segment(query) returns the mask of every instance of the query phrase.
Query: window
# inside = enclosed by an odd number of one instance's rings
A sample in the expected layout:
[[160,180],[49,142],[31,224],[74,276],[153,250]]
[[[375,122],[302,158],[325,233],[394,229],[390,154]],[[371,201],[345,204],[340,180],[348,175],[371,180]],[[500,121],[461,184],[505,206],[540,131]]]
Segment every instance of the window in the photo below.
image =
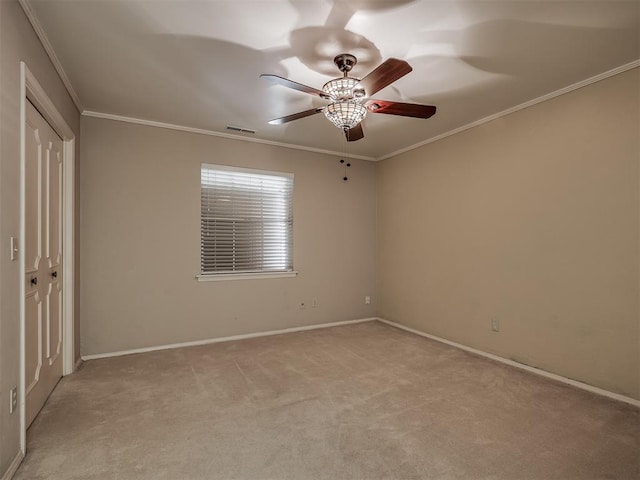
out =
[[293,272],[292,246],[293,226],[292,200],[293,188],[293,174],[261,171],[232,167],[202,164],[201,169],[201,273],[199,277],[232,276],[243,274],[270,274]]

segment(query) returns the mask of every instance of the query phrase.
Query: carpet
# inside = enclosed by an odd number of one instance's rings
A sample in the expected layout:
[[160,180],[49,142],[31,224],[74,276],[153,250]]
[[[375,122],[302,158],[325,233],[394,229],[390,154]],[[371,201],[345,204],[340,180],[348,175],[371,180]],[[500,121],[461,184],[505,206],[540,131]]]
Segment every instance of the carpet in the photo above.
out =
[[74,374],[61,381],[28,432],[26,459],[15,476],[16,480],[61,479],[298,479],[509,479],[640,479],[640,409],[540,377],[377,322],[370,322],[317,330],[88,361]]

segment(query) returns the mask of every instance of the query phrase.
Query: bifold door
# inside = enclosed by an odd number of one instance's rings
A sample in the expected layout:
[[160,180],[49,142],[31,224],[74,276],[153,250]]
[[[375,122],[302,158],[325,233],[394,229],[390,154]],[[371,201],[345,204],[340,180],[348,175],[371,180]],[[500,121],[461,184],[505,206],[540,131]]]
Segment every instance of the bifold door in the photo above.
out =
[[27,427],[31,424],[62,375],[62,294],[62,269],[63,157],[63,142],[32,104],[27,101],[25,152],[25,293],[25,369],[26,423]]

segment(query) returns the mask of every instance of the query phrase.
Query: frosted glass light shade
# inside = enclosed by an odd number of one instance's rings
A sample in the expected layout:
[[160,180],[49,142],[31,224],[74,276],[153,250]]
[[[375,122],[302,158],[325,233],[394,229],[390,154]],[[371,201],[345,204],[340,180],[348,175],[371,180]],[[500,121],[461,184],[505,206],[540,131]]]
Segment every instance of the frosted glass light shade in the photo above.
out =
[[329,104],[324,110],[325,116],[335,125],[339,128],[344,130],[353,128],[365,118],[367,112],[366,108],[356,101],[346,100]]

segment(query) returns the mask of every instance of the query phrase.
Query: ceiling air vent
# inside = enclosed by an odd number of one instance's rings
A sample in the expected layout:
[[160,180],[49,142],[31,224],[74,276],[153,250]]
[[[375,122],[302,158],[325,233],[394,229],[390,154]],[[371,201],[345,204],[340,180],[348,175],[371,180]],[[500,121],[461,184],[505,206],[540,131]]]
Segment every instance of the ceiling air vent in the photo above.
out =
[[255,130],[249,129],[244,128],[235,126],[227,125],[226,128],[228,130],[244,133],[255,134],[256,132]]

